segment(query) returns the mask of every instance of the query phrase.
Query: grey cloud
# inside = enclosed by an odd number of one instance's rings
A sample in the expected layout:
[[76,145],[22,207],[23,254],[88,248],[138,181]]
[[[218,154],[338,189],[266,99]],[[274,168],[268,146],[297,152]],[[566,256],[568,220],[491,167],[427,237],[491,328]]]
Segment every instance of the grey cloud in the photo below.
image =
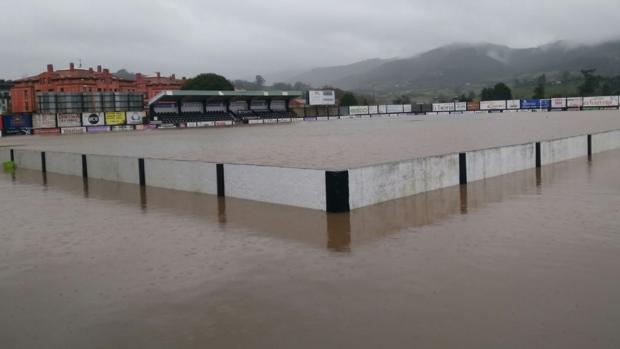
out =
[[41,0],[8,1],[4,8],[11,8],[11,15],[3,17],[3,28],[0,32],[0,77],[15,78],[40,72],[48,62],[62,67],[81,58],[86,66],[102,64],[114,70],[122,68],[149,73],[158,72],[188,76],[207,71],[219,72],[233,78],[282,70],[300,70],[312,67],[348,63],[374,57],[409,56],[441,45],[458,42],[491,42],[517,47],[534,46],[561,39],[583,43],[598,42],[614,38],[620,33],[620,22],[616,20],[620,9],[619,1],[531,0],[514,1],[402,0],[330,0],[297,1],[277,0],[235,0],[221,1],[167,0],[121,0],[97,1],[57,0],[52,2]]

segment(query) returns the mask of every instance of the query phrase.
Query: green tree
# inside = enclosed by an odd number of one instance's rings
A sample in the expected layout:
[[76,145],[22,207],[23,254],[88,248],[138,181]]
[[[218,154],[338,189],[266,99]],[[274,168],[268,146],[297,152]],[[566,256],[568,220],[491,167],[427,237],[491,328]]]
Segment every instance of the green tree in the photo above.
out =
[[512,92],[510,88],[505,84],[500,82],[494,86],[493,93],[494,91],[494,99],[497,100],[508,100],[512,99]]
[[243,80],[235,80],[233,83],[236,89],[243,90],[252,91],[259,90],[259,88],[256,84],[255,82]]
[[469,91],[466,101],[466,102],[470,102],[475,100],[476,96],[475,92],[473,91]]
[[598,89],[600,85],[601,80],[601,76],[594,74],[597,69],[589,69],[585,70],[581,70],[582,76],[583,74],[584,81],[578,88],[579,92],[581,96],[591,96],[595,94]]
[[294,88],[292,84],[281,82],[277,82],[279,83],[274,83],[272,87],[274,90],[283,91],[287,91],[294,90]]
[[312,86],[309,85],[299,81],[297,81],[293,86],[295,90],[302,91],[307,91],[312,89]]
[[342,97],[340,99],[340,105],[343,106],[353,106],[358,105],[358,102],[356,96],[351,92],[347,92],[349,91],[343,93]]
[[537,84],[534,90],[534,93],[533,98],[536,99],[544,99],[546,96],[546,84],[547,80],[545,74],[540,75],[536,80],[536,84]]
[[495,93],[493,88],[483,88],[480,94],[480,98],[482,101],[493,100],[495,99],[494,96]]
[[263,75],[256,75],[255,80],[256,85],[260,88],[264,87],[266,80],[261,76]]
[[500,82],[491,88],[483,88],[480,94],[481,101],[496,100],[507,100],[512,99],[512,92],[510,88],[504,83]]
[[198,75],[195,77],[187,80],[184,84],[181,89],[184,90],[210,90],[219,91],[230,90],[234,90],[234,87],[232,83],[224,77],[220,75],[212,73],[204,73]]

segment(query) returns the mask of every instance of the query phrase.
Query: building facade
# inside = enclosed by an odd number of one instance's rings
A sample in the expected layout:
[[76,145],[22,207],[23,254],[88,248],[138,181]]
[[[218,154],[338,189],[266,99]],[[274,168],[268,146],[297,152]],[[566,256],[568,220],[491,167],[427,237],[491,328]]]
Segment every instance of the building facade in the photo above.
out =
[[4,114],[8,112],[11,104],[10,93],[10,89],[12,85],[12,83],[8,81],[0,80],[0,114]]
[[173,75],[169,77],[163,77],[158,73],[153,78],[137,74],[135,80],[119,78],[99,65],[96,70],[92,68],[86,69],[76,69],[74,64],[70,62],[69,69],[63,70],[54,70],[53,65],[49,64],[46,71],[35,76],[14,81],[10,93],[12,105],[12,112],[21,113],[28,113],[35,112],[37,107],[36,95],[40,92],[132,92],[143,93],[149,99],[163,90],[179,90],[184,82],[184,79],[178,79]]

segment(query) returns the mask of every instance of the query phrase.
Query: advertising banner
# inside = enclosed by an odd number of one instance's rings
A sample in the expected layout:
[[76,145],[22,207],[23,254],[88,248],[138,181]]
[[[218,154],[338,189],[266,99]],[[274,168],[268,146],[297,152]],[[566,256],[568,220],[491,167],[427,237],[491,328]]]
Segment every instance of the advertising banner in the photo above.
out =
[[369,114],[378,114],[378,106],[369,106]]
[[101,133],[110,132],[111,130],[111,126],[89,126],[91,127],[87,127],[87,133]]
[[104,114],[105,113],[82,113],[82,125],[87,126],[101,126],[105,125]]
[[32,116],[33,128],[35,129],[56,128],[56,115],[54,114],[35,114]]
[[281,118],[277,119],[277,122],[280,123],[291,123],[292,121],[292,119],[290,118]]
[[467,110],[470,111],[475,111],[480,110],[480,105],[481,105],[480,101],[470,101],[472,102],[467,102]]
[[516,110],[520,109],[520,100],[508,100],[507,103],[507,109],[512,110]]
[[61,129],[61,133],[64,134],[81,134],[86,133],[86,127],[66,127]]
[[455,105],[455,111],[466,111],[467,109],[467,102],[456,102]]
[[41,128],[37,129],[33,129],[33,134],[38,135],[55,135],[60,134],[60,129],[58,128]]
[[146,116],[146,112],[142,111],[130,111],[126,112],[126,118],[127,124],[133,125],[142,124],[143,120]]
[[57,115],[58,127],[64,128],[67,127],[78,127],[82,126],[81,121],[82,118],[80,113],[60,113]]
[[361,115],[368,114],[369,112],[369,107],[367,106],[350,106],[349,109],[349,114],[352,115]]
[[309,91],[308,94],[309,105],[335,105],[336,103],[335,91],[331,90],[325,90],[321,91]]
[[411,104],[407,104],[403,106],[403,109],[405,113],[411,113],[412,111],[412,106]]
[[403,105],[387,105],[387,112],[390,113],[402,113],[403,111]]
[[249,121],[248,119],[248,124],[263,124],[263,119],[250,119]]
[[[205,121],[201,122],[197,122],[197,126],[200,127],[210,127],[215,126],[215,122],[213,121]],[[256,120],[250,120],[250,124],[251,122],[252,121],[258,121]]]
[[599,96],[595,97],[583,97],[583,107],[609,107],[618,106],[619,102],[618,96]]
[[524,99],[522,100],[521,101],[521,109],[540,109],[541,107],[541,101],[538,99]]
[[215,126],[229,126],[233,124],[234,123],[230,120],[225,120],[227,121],[215,121]]
[[108,125],[121,125],[125,124],[126,119],[125,116],[125,112],[106,112],[105,115],[105,124]]
[[433,103],[433,112],[447,112],[454,111],[455,109],[455,105],[452,101],[451,103]]
[[109,126],[89,126],[91,127],[87,127],[87,133],[98,133],[109,132],[111,131],[111,127]]
[[541,99],[540,102],[540,108],[543,109],[547,110],[551,109],[552,104],[552,100],[550,99]]
[[579,108],[583,106],[583,98],[581,97],[571,97],[566,99],[566,104],[568,108]]
[[377,108],[379,109],[379,113],[383,114],[387,113],[387,105],[381,105]]
[[481,101],[480,104],[480,110],[502,110],[506,109],[506,101],[504,100],[501,101],[497,100],[495,101]]
[[551,107],[554,109],[562,109],[567,107],[567,102],[566,98],[553,98],[551,101]]
[[111,130],[113,131],[111,132],[117,132],[132,131],[134,130],[134,126],[132,125],[115,125],[117,126],[112,126]]

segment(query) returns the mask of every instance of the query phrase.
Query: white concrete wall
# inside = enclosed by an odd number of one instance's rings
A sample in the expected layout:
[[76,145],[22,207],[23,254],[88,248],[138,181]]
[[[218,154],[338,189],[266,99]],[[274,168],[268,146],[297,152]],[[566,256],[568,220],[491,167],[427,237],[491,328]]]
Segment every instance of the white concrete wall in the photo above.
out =
[[592,135],[592,153],[598,153],[610,150],[616,149],[620,149],[620,130],[615,130],[617,131],[613,131],[602,133]]
[[494,177],[535,167],[535,143],[526,144],[474,151],[466,153],[467,167],[467,176],[468,182]]
[[459,164],[458,153],[442,156],[421,158],[402,162],[372,166],[349,170],[349,194],[350,208],[353,209],[391,200],[409,196],[424,192],[459,184]]
[[88,177],[98,179],[121,182],[139,184],[138,158],[95,155],[87,155],[87,161]]
[[47,171],[51,173],[55,173],[67,175],[82,176],[82,159],[81,154],[72,153],[50,152],[46,152],[46,165]]
[[585,135],[556,140],[540,142],[541,146],[541,164],[544,165],[555,163],[588,155],[587,152],[587,136]]
[[10,161],[10,148],[6,147],[0,147],[0,163],[2,163],[6,161]]
[[161,160],[159,159],[145,159],[145,175],[146,185],[156,187],[185,191],[212,194],[217,194],[217,175],[216,164],[203,162],[193,161]]
[[225,196],[231,197],[315,209],[326,210],[325,170],[284,168],[248,165],[236,165],[224,164]]
[[17,168],[21,168],[35,170],[42,170],[41,157],[41,152],[32,150],[24,149],[15,149],[14,154],[15,164]]

